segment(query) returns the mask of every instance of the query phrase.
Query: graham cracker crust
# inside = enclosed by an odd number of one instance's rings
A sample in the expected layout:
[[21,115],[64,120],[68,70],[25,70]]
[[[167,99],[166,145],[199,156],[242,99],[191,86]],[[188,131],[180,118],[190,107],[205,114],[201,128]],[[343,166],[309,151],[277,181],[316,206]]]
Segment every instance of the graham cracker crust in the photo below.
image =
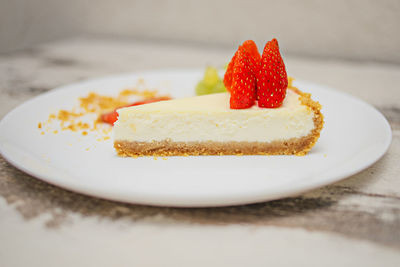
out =
[[311,99],[311,94],[305,93],[292,85],[292,81],[290,78],[288,88],[299,94],[301,103],[311,108],[314,113],[314,123],[315,127],[309,135],[299,138],[294,138],[287,140],[268,142],[220,142],[211,141],[199,142],[176,142],[169,140],[146,142],[115,141],[114,146],[119,156],[139,157],[140,156],[179,156],[218,155],[296,155],[301,156],[307,154],[315,144],[319,138],[324,123],[323,116],[320,111],[322,106],[317,102]]

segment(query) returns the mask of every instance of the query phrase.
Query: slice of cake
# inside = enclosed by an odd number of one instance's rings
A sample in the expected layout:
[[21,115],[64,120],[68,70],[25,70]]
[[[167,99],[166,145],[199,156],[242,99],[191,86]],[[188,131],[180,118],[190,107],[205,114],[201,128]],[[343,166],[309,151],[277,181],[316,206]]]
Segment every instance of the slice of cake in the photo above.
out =
[[248,109],[230,109],[228,92],[160,102],[133,107],[118,109],[119,117],[114,127],[114,146],[120,156],[158,156],[191,155],[274,155],[282,154],[289,155],[303,155],[307,153],[318,139],[323,125],[323,117],[320,111],[321,106],[310,98],[310,94],[305,94],[294,88],[289,89],[281,107],[276,109],[267,109],[254,106]]
[[281,58],[277,41],[274,39],[266,44],[261,58],[253,41],[246,41],[236,52],[228,66],[224,79],[224,83],[229,92],[166,101],[119,109],[119,117],[114,126],[114,146],[119,156],[169,156],[192,155],[305,155],[314,145],[318,139],[323,126],[323,117],[320,111],[321,105],[311,99],[310,94],[304,93],[292,86],[287,77],[285,67]]

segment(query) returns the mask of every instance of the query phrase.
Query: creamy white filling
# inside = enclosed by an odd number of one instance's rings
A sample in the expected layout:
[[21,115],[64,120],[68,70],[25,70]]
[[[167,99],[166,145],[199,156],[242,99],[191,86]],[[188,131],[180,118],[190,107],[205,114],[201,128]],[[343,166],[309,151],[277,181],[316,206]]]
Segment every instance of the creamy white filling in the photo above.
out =
[[254,105],[251,109],[235,110],[229,108],[229,94],[225,93],[161,102],[139,106],[119,109],[119,118],[114,127],[114,140],[137,141],[158,141],[168,139],[179,142],[200,141],[212,141],[227,142],[232,141],[267,142],[292,138],[296,138],[308,135],[314,127],[313,118],[314,114],[310,108],[300,103],[298,94],[289,90],[281,108],[273,109],[260,108]]

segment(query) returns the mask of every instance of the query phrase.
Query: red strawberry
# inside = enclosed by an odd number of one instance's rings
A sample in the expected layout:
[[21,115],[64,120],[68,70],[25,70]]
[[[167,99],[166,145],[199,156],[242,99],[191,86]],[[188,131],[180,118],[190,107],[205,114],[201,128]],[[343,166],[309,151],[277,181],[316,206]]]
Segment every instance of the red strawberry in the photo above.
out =
[[223,81],[226,88],[229,92],[231,91],[232,79],[233,69],[234,65],[237,55],[237,50],[236,52],[229,63],[227,67],[227,69],[224,76],[224,80]]
[[286,94],[286,90],[288,85],[288,81],[284,63],[280,54],[277,40],[273,39],[266,44],[262,55],[259,75],[257,77],[257,98],[259,107],[274,108],[280,107],[282,104]]
[[108,123],[112,125],[118,120],[118,114],[116,110],[116,108],[114,111],[106,113],[100,115],[100,120],[103,122]]
[[248,52],[251,57],[255,62],[259,62],[261,58],[260,54],[259,53],[258,49],[254,41],[252,40],[246,40],[242,45],[243,48]]
[[238,50],[234,63],[232,75],[231,93],[230,102],[230,109],[243,109],[248,108],[254,105],[255,101],[256,93],[256,78],[253,72],[253,66],[251,62],[252,60],[251,58],[244,48],[241,46]]
[[[255,74],[259,72],[259,64],[261,56],[260,55],[258,51],[258,49],[254,41],[250,40],[247,40],[240,46],[238,50],[241,48],[248,53],[249,56],[251,60],[250,63],[253,67],[252,68],[253,73]],[[233,69],[234,65],[237,55],[238,52],[236,52],[229,63],[226,71],[224,77],[224,84],[227,90],[231,91]]]

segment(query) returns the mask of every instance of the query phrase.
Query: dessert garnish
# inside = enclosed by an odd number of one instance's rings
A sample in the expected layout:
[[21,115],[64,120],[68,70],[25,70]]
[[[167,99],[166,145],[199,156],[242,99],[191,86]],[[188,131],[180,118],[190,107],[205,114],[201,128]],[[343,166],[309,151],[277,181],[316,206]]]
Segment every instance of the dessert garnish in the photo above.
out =
[[266,108],[276,108],[281,106],[285,97],[288,81],[284,63],[280,54],[277,40],[274,39],[266,44],[261,58],[256,45],[252,40],[245,41],[237,50],[228,66],[227,70],[224,77],[224,83],[227,89],[231,93],[230,104],[231,109],[244,109],[252,107],[257,100],[259,107]]
[[214,67],[208,66],[205,71],[203,79],[198,82],[195,89],[196,95],[203,95],[217,93],[226,92],[226,89],[222,80],[219,76],[218,74],[218,70]]
[[252,63],[252,58],[242,45],[238,50],[236,54],[234,61],[232,75],[230,90],[231,95],[230,100],[230,109],[244,109],[252,107],[254,105],[256,98],[256,77],[254,72],[255,66],[253,62]]
[[234,66],[237,56],[239,50],[241,50],[247,54],[245,55],[251,59],[252,69],[252,71],[254,75],[258,73],[258,68],[260,64],[260,58],[261,58],[256,45],[253,40],[247,40],[241,45],[232,58],[229,64],[228,65],[226,72],[224,76],[224,83],[228,91],[231,91],[232,80],[232,76],[234,68]]
[[273,39],[266,44],[262,55],[259,75],[257,77],[257,98],[259,107],[272,108],[276,108],[281,106],[286,94],[286,90],[288,86],[288,79],[283,60],[280,54],[277,40]]

